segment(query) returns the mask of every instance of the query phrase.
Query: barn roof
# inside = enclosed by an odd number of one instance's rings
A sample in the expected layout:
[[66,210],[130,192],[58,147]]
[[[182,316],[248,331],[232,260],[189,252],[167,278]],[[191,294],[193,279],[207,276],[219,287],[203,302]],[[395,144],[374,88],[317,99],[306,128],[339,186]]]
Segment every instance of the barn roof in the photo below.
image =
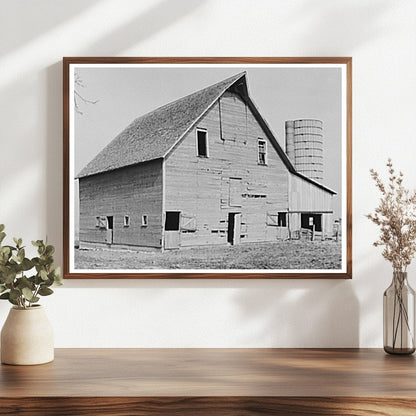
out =
[[117,136],[83,168],[76,178],[81,178],[157,159],[165,158],[195,124],[221,96],[225,91],[232,88],[241,95],[253,113],[285,165],[290,172],[312,183],[322,189],[332,194],[337,194],[333,190],[297,172],[293,165],[277,141],[272,131],[267,123],[263,118],[248,93],[246,73],[242,72],[215,84],[160,107],[136,119]]
[[77,176],[79,178],[96,174],[143,162],[165,157],[169,151],[182,137],[187,131],[223,93],[239,79],[243,77],[245,73],[241,73],[158,108],[136,119],[108,144]]

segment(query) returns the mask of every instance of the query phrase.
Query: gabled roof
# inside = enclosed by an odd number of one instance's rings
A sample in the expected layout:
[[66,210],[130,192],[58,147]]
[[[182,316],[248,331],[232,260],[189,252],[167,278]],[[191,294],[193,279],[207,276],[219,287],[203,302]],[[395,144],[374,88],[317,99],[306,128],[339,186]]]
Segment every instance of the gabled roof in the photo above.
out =
[[169,151],[183,136],[189,129],[224,92],[245,74],[241,73],[158,108],[136,119],[114,139],[90,162],[83,168],[76,178],[88,176],[132,165],[165,157]]
[[165,158],[181,140],[185,135],[223,94],[227,90],[231,88],[241,96],[251,110],[285,165],[290,172],[332,194],[337,194],[333,190],[297,172],[293,165],[277,141],[272,131],[267,123],[263,118],[249,95],[247,86],[246,73],[242,72],[229,78],[158,108],[136,119],[114,139],[78,174],[76,178],[81,178],[153,160]]

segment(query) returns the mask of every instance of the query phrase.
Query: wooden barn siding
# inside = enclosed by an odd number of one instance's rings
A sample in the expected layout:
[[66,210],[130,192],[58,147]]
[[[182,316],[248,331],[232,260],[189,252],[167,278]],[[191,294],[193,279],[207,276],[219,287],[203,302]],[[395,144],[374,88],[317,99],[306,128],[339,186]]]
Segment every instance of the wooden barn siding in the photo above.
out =
[[290,187],[290,192],[291,196],[290,201],[290,211],[314,211],[318,212],[327,211],[332,211],[332,194],[293,174],[289,173]]
[[[196,221],[196,231],[181,233],[181,246],[227,243],[227,221],[229,212],[242,212],[242,242],[264,241],[277,239],[277,227],[266,226],[266,217],[268,212],[288,211],[288,180],[286,168],[253,115],[242,100],[235,94],[227,93],[221,98],[220,107],[218,101],[187,135],[167,159],[165,163],[165,211],[181,211],[185,216],[194,217]],[[196,128],[205,128],[208,132],[209,158],[201,158],[196,155]],[[241,179],[241,191],[240,206],[229,206],[229,190],[230,178]],[[258,137],[267,141],[267,150],[268,166],[258,165]],[[242,197],[246,195],[265,194],[266,198]],[[220,136],[220,108],[223,141]]]
[[[113,244],[157,247],[161,247],[162,229],[162,163],[160,159],[150,162],[124,168],[80,179],[79,183],[80,205],[80,242],[88,242],[105,243],[106,230],[96,228],[96,216],[114,216],[113,233]],[[130,215],[130,227],[124,227],[124,215]],[[148,227],[142,227],[142,215],[148,215]]]
[[[289,172],[290,190],[290,202],[289,211],[316,212],[324,212],[322,219],[322,225],[325,235],[332,235],[332,194]],[[289,223],[292,231],[300,229],[300,214],[295,213],[290,215]]]

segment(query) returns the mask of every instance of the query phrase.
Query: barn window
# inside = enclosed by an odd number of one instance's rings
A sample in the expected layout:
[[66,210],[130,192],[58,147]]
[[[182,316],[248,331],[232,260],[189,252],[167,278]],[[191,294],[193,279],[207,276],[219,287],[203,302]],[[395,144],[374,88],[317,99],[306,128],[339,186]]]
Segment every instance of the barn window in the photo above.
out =
[[129,227],[130,225],[130,216],[126,215],[124,217],[124,227]]
[[179,231],[180,223],[180,212],[174,211],[169,211],[171,212],[166,212],[165,223],[165,231]]
[[180,219],[181,221],[180,228],[182,232],[195,232],[196,230],[196,219],[194,216],[182,214]]
[[198,128],[196,132],[197,138],[197,153],[198,157],[208,157],[208,134],[206,130],[199,129]]
[[107,228],[107,217],[103,216],[96,216],[96,227],[99,228]]
[[148,225],[148,216],[146,215],[142,215],[142,225],[143,227],[147,227]]
[[262,139],[258,139],[258,164],[262,165],[266,165],[267,163],[266,145],[266,141]]

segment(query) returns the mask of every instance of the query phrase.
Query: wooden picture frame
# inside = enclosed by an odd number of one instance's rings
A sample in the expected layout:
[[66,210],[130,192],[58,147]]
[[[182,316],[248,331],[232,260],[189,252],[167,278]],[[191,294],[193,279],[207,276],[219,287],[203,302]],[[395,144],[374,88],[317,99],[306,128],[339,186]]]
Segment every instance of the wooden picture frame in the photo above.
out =
[[234,279],[315,278],[352,278],[352,57],[257,58],[125,57],[63,57],[63,264],[64,278],[230,278]]

